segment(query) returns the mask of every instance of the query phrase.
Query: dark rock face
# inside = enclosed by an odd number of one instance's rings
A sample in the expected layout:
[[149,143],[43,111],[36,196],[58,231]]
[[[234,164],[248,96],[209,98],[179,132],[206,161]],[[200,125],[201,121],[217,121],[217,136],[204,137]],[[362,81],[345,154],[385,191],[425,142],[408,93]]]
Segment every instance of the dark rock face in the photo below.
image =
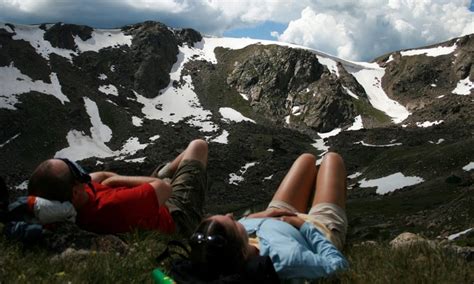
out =
[[180,45],[186,44],[191,47],[194,47],[194,43],[198,42],[202,40],[202,35],[198,32],[193,29],[186,28],[188,29],[182,29],[175,32],[175,34]]
[[[460,100],[465,100],[462,96],[451,94],[459,81],[468,77],[472,80],[474,76],[473,57],[474,59],[474,35],[468,35],[461,38],[451,40],[441,44],[441,46],[448,47],[456,45],[456,50],[449,54],[434,57],[425,55],[409,56],[402,56],[398,53],[392,54],[394,60],[386,64],[386,72],[382,82],[384,88],[389,96],[405,105],[412,114],[408,121],[433,120],[440,117],[447,118],[444,120],[452,120],[473,115],[472,110],[472,104],[459,103]],[[382,64],[387,57],[385,56],[378,59]],[[437,46],[430,46],[433,48]],[[464,114],[457,114],[459,112]]]
[[92,28],[87,26],[76,25],[68,24],[58,23],[47,29],[44,24],[41,27],[46,30],[44,38],[50,42],[53,47],[68,49],[76,51],[75,36],[77,36],[85,41],[91,38]]
[[256,111],[272,118],[275,122],[282,123],[288,115],[291,124],[295,127],[308,127],[320,131],[329,131],[349,121],[355,116],[354,107],[347,95],[343,94],[341,86],[326,68],[320,64],[315,54],[307,51],[286,48],[278,46],[250,46],[234,53],[242,53],[246,55],[242,60],[232,61],[237,56],[233,55],[234,51],[229,51],[223,54],[219,61],[226,61],[225,57],[229,57],[228,64],[233,64],[232,70],[227,79],[227,83],[241,93],[247,94],[251,105]]
[[133,35],[133,39],[131,51],[133,59],[131,69],[135,71],[133,88],[148,97],[153,97],[157,95],[159,90],[165,87],[169,84],[169,75],[171,68],[176,60],[176,56],[178,53],[178,41],[171,31],[163,24],[156,22],[144,22],[146,23],[124,27],[125,34]]

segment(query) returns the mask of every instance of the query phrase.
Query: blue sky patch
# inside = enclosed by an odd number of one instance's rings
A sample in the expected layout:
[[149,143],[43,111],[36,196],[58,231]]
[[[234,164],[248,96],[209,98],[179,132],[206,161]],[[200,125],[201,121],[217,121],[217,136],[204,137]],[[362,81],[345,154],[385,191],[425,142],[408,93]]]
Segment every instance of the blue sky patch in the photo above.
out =
[[228,30],[224,32],[224,37],[234,37],[238,38],[243,37],[247,37],[257,39],[271,40],[275,40],[277,39],[271,36],[271,32],[275,31],[280,34],[286,29],[288,24],[274,22],[272,21],[266,21],[253,27],[240,28]]

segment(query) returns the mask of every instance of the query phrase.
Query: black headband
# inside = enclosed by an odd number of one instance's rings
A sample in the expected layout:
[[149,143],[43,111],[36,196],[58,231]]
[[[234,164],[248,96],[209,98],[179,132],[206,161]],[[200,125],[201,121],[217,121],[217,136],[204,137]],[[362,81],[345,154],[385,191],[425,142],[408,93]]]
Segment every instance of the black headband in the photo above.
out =
[[70,170],[75,179],[81,183],[90,183],[91,181],[91,177],[87,171],[82,168],[79,164],[66,158],[59,158],[59,160],[61,160],[65,162]]

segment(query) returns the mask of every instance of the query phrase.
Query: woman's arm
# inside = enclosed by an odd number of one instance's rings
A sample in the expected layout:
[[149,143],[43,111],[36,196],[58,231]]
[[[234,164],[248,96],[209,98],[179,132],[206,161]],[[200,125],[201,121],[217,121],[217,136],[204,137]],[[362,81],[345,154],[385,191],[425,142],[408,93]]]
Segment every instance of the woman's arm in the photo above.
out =
[[339,271],[347,269],[349,265],[346,259],[338,249],[318,230],[310,223],[304,222],[299,229],[301,233],[305,238],[311,247],[311,251],[308,251],[303,254],[304,263],[313,265],[315,268],[313,271],[316,277],[326,277]]
[[247,218],[265,218],[272,217],[291,216],[296,216],[296,214],[292,212],[282,209],[271,208],[266,210],[254,213],[248,215]]

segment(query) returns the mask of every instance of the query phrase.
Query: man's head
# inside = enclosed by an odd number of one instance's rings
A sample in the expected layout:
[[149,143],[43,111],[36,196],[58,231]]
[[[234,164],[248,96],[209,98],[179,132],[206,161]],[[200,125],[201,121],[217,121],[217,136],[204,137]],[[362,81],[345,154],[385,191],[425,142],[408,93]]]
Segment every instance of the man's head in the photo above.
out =
[[37,196],[51,200],[55,200],[63,202],[66,201],[72,201],[75,206],[78,202],[84,200],[84,188],[83,181],[79,181],[78,178],[66,161],[59,159],[51,159],[43,162],[37,167],[30,178],[28,185],[28,194]]

